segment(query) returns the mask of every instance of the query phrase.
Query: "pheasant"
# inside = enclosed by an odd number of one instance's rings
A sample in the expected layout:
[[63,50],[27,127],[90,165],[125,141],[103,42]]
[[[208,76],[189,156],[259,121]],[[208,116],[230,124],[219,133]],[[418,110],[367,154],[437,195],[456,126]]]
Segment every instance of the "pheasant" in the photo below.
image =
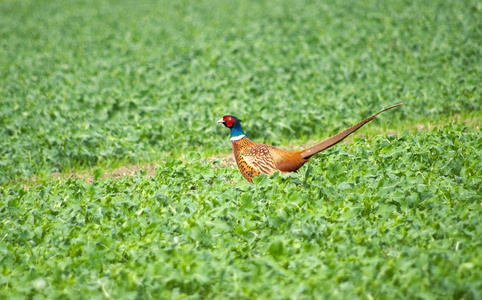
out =
[[232,145],[236,162],[241,174],[251,183],[254,176],[259,176],[260,173],[264,173],[269,176],[273,174],[277,171],[284,173],[297,171],[300,168],[314,155],[323,151],[335,145],[357,130],[383,112],[404,104],[402,103],[387,108],[335,135],[326,139],[319,143],[306,149],[295,152],[285,151],[270,145],[256,143],[250,140],[246,137],[240,124],[241,120],[234,116],[230,115],[226,115],[216,123],[222,124],[230,129]]

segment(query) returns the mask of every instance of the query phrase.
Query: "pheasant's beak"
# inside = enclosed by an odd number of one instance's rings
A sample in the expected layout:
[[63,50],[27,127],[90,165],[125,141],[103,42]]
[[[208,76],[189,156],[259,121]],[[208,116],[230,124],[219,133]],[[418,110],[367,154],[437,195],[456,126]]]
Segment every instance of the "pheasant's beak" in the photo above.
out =
[[218,123],[225,123],[224,118],[221,118],[221,119],[216,122]]

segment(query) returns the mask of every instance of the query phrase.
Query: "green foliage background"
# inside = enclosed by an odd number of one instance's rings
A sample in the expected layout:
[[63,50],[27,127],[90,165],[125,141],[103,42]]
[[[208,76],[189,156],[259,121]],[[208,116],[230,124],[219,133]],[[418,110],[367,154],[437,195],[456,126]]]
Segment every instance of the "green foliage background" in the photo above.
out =
[[[482,4],[477,1],[144,1],[4,1],[0,1],[0,298],[227,298],[456,298],[473,299],[482,298],[482,219],[482,141],[479,129],[482,112],[481,87]],[[230,151],[227,129],[214,123],[225,113],[241,117],[246,132],[252,140],[278,145],[296,145],[327,137],[383,108],[403,101],[408,104],[380,116],[361,131],[376,138],[366,140],[355,138],[353,145],[340,145],[315,158],[297,174],[257,179],[255,185],[246,184],[236,169],[199,160]],[[99,180],[103,171],[124,163],[161,162],[153,179],[140,174],[132,178]],[[80,179],[52,180],[49,174],[97,166],[92,186]],[[429,132],[403,131],[421,124],[451,124]],[[24,188],[14,182],[34,175],[41,184]],[[381,133],[396,129],[397,136],[386,138]]]

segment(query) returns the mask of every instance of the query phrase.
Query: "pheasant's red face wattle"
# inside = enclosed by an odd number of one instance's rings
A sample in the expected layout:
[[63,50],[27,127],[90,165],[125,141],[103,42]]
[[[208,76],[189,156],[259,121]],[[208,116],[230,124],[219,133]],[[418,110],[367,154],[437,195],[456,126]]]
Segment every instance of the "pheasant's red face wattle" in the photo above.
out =
[[228,116],[226,117],[225,118],[226,126],[230,128],[231,128],[234,122],[233,118]]

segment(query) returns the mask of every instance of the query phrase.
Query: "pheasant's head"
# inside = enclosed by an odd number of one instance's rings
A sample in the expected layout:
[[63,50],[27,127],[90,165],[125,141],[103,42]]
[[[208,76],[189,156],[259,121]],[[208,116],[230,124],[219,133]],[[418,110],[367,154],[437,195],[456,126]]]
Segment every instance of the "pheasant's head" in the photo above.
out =
[[226,115],[216,123],[221,123],[225,126],[231,129],[241,122],[242,121],[234,116],[230,115]]
[[241,120],[231,115],[226,115],[216,123],[220,123],[229,128],[231,132],[231,140],[233,141],[238,140],[244,137],[245,136],[240,124]]

